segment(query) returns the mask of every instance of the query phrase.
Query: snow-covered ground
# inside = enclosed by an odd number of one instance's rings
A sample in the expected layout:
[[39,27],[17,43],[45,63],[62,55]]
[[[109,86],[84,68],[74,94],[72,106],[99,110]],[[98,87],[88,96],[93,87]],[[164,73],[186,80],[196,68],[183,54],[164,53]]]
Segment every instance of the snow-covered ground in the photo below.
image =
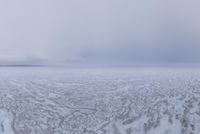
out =
[[72,69],[50,68],[28,68],[0,68],[0,134],[200,134],[200,69],[183,69],[179,68],[173,69],[156,68],[114,69]]
[[12,119],[11,115],[8,111],[0,110],[0,134],[14,134],[14,133],[11,126],[12,126]]

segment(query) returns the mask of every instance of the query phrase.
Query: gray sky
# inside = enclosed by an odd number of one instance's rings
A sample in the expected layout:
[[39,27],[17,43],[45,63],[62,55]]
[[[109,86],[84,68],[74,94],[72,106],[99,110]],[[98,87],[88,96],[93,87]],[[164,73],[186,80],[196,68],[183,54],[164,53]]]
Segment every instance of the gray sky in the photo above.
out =
[[199,15],[200,11],[200,0],[110,0],[5,0],[1,0],[0,5],[0,64],[17,64],[30,63],[39,64],[42,62],[54,64],[68,63],[73,64],[101,64],[126,65],[160,63],[195,63],[200,61],[200,19]]

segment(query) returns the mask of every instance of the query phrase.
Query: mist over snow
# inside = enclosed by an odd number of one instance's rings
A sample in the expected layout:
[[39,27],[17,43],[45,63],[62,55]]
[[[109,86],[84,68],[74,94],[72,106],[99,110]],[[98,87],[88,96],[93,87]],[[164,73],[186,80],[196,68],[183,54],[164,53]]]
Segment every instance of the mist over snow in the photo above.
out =
[[200,130],[200,16],[200,0],[195,0],[0,0],[0,134],[199,134]]
[[200,62],[200,37],[200,19],[199,14],[200,10],[199,6],[200,2],[196,0],[189,1],[185,0],[152,0],[148,1],[142,0],[103,0],[99,1],[87,0],[37,0],[32,1],[22,0],[8,0],[4,1],[0,1],[0,14],[1,18],[0,25],[0,64],[44,64],[55,65],[59,64],[82,65],[114,65],[157,64],[169,64],[180,63],[191,64]]

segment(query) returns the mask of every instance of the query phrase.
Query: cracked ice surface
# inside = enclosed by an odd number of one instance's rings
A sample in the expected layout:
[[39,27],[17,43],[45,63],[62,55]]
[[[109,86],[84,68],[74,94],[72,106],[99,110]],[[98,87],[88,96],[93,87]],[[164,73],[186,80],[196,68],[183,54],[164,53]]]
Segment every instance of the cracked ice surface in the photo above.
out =
[[161,69],[157,68],[145,69],[104,69],[100,70],[96,69],[72,69],[50,68],[0,68],[0,134],[199,134],[200,130],[200,70],[196,69]]

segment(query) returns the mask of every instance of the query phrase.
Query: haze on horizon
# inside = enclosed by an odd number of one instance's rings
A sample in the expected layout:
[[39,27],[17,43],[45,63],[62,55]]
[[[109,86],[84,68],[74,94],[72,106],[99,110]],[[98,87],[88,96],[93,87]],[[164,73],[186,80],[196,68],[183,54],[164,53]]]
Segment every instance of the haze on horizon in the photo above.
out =
[[200,1],[196,0],[148,0],[103,0],[99,1],[89,0],[36,0],[32,1],[22,0],[5,0],[0,2],[0,14],[1,18],[0,25],[0,64],[46,64],[55,65],[59,64],[84,65],[114,65],[114,66],[142,64],[176,64],[180,63],[189,64],[195,64],[200,62],[200,19],[199,15],[200,11]]

